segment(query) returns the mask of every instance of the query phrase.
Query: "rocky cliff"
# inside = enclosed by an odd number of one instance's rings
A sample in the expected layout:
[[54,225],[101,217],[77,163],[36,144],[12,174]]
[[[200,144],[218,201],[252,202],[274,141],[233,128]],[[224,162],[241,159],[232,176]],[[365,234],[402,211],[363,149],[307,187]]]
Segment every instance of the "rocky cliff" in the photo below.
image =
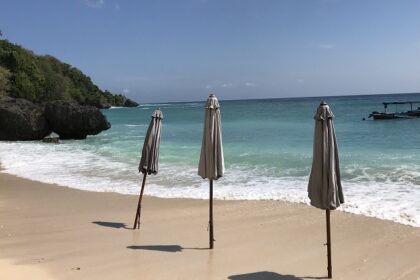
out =
[[105,117],[96,107],[80,105],[74,102],[68,101],[55,101],[49,102],[44,105],[37,105],[30,101],[20,98],[0,97],[0,140],[16,141],[17,140],[38,140],[42,139],[50,133],[53,132],[57,133],[61,139],[84,139],[89,135],[95,135],[112,127]]

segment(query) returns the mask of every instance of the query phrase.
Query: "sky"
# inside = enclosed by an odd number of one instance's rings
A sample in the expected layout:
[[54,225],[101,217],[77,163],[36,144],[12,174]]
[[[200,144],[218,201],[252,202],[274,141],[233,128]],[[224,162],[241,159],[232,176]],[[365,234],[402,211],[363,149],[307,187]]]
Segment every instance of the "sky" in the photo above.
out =
[[222,99],[240,99],[395,93],[402,92],[420,92],[420,1],[400,0],[148,0],[0,0],[0,28],[4,38],[32,50],[38,54],[49,54],[80,69],[92,79],[100,88],[124,94],[140,102],[196,101],[205,99],[210,91]]

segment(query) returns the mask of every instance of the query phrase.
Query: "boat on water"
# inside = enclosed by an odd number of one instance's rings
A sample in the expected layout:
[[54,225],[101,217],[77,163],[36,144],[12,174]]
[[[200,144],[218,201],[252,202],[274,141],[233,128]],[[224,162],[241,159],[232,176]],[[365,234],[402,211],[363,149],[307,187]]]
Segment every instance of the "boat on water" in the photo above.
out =
[[[400,101],[398,102],[383,102],[384,108],[384,112],[373,111],[369,116],[369,118],[373,118],[375,120],[400,119],[405,119],[415,117],[420,117],[420,107],[417,107],[417,108],[413,110],[413,104],[420,104],[420,101]],[[398,105],[407,105],[409,104],[410,106],[410,110],[398,112],[397,109]],[[395,112],[387,112],[388,105],[395,105]]]
[[420,117],[420,107],[416,108],[418,109],[407,111],[406,114],[411,117]]
[[399,114],[401,113],[391,113],[381,112],[373,111],[369,116],[369,118],[373,118],[374,120],[383,119],[395,119],[408,118],[405,116]]

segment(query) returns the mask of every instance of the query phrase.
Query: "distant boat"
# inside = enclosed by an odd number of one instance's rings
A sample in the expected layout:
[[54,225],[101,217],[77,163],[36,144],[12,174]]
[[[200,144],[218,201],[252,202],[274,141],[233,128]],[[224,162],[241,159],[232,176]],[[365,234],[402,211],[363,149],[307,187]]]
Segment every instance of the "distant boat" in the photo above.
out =
[[391,113],[381,112],[373,111],[369,116],[369,118],[372,118],[376,120],[381,119],[390,119],[407,118],[397,113]]
[[[413,117],[420,117],[420,107],[417,107],[417,108],[413,110],[413,104],[420,104],[420,101],[402,101],[398,102],[383,102],[384,108],[384,112],[381,112],[373,111],[369,116],[370,119],[371,117],[376,120],[397,119],[405,119]],[[404,104],[409,104],[411,109],[407,111],[397,112],[397,106],[400,105],[406,105]],[[395,112],[387,112],[387,109],[388,105],[395,105]]]
[[416,108],[418,109],[407,111],[406,114],[411,117],[420,117],[420,107]]

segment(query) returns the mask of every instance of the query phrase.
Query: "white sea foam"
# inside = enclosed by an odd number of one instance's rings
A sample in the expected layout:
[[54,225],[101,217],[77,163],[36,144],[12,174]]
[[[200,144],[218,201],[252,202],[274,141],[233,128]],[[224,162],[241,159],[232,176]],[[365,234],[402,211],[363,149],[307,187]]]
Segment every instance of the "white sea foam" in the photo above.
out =
[[124,124],[123,126],[131,127],[135,127],[146,126],[146,124]]
[[[104,192],[116,192],[126,194],[137,194],[140,177],[137,171],[137,163],[131,160],[123,161],[110,157],[106,157],[84,147],[71,142],[55,145],[38,142],[2,142],[0,146],[0,161],[5,172],[26,178],[48,183],[54,183],[84,190]],[[395,173],[383,174],[383,178],[375,177],[366,169],[354,167],[354,170],[343,170],[343,173],[356,175],[343,180],[343,186],[345,191],[346,201],[340,209],[347,212],[375,217],[413,226],[420,227],[420,185],[413,183],[413,176],[420,176],[414,168],[403,168],[398,171],[400,180]],[[252,170],[237,166],[230,166],[226,172],[226,176],[218,180],[215,184],[215,197],[219,199],[235,199],[258,200],[267,199],[282,200],[300,203],[308,203],[306,188],[308,176],[289,176],[287,171],[282,176],[260,175],[271,173],[264,170]],[[149,195],[171,198],[175,197],[207,199],[208,195],[208,182],[197,175],[195,167],[184,165],[172,165],[162,164],[159,174],[150,178],[145,193]]]

